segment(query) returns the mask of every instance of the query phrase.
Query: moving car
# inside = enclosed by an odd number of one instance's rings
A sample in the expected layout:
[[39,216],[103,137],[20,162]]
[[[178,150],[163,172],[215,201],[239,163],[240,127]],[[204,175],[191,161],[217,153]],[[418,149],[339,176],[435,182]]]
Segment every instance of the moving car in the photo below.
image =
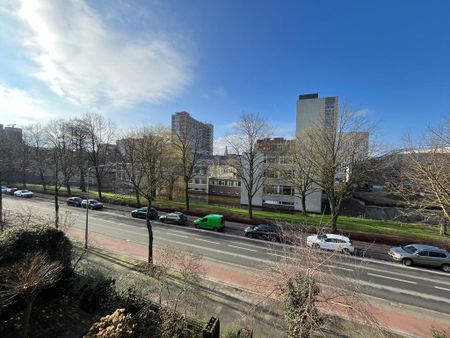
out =
[[[98,210],[103,208],[103,204],[98,201],[94,199],[89,199],[89,209]],[[81,205],[82,208],[86,208],[87,202],[86,200],[82,200]]]
[[10,195],[14,195],[14,193],[19,189],[15,188],[11,188],[9,186],[6,190],[6,193]]
[[66,202],[68,206],[82,207],[81,206],[82,202],[82,198],[80,197],[69,197]]
[[[147,215],[147,207],[143,207],[132,211],[131,214],[131,215],[133,218],[137,218],[146,219]],[[151,207],[150,210],[150,219],[156,219],[158,216],[158,211],[154,208]]]
[[223,215],[215,214],[210,214],[201,218],[195,219],[194,223],[197,228],[200,228],[211,229],[215,231],[223,230],[225,227],[224,217]]
[[307,245],[313,248],[329,250],[336,251],[347,254],[354,253],[355,249],[351,241],[348,237],[340,235],[332,234],[325,234],[321,235],[311,235],[307,237]]
[[28,190],[18,190],[14,192],[14,194],[16,197],[29,198],[33,197],[34,196],[33,192],[32,192]]
[[172,223],[180,225],[186,225],[188,220],[187,219],[186,215],[180,212],[173,212],[175,213],[170,213],[164,216],[159,217],[159,221],[163,222],[164,223]]
[[438,247],[420,244],[411,244],[404,246],[391,248],[388,253],[393,260],[401,263],[406,266],[419,265],[443,269],[444,272],[450,273],[450,253],[446,250]]
[[270,224],[261,224],[247,227],[244,231],[246,237],[281,242],[283,237],[283,233],[281,229],[277,226],[269,223]]

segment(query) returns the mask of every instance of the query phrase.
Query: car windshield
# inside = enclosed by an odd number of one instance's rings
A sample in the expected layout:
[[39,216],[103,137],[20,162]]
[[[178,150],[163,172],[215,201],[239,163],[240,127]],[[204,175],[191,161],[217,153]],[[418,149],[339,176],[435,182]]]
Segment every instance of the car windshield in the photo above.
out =
[[327,236],[325,235],[319,235],[316,237],[320,240],[328,239],[327,238]]
[[403,246],[402,249],[410,254],[414,254],[417,250],[417,248],[412,245],[406,245],[408,246]]

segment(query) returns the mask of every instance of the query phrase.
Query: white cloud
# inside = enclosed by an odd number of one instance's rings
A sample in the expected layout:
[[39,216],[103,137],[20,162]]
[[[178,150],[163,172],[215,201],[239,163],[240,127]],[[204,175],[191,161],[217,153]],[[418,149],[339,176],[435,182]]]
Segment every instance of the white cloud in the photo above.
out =
[[23,0],[17,11],[17,16],[27,29],[24,35],[24,43],[30,56],[38,68],[33,75],[47,84],[52,91],[59,95],[88,108],[94,108],[101,104],[125,106],[141,102],[159,103],[170,98],[178,93],[190,83],[192,77],[188,53],[180,50],[176,41],[163,34],[154,35],[149,32],[122,32],[111,26],[107,26],[102,17],[82,0],[53,1]]
[[35,122],[46,121],[56,117],[56,114],[48,109],[48,106],[45,101],[35,98],[27,92],[19,89],[10,87],[1,83],[0,84],[0,110],[1,114],[0,123],[6,124],[9,123],[24,125]]

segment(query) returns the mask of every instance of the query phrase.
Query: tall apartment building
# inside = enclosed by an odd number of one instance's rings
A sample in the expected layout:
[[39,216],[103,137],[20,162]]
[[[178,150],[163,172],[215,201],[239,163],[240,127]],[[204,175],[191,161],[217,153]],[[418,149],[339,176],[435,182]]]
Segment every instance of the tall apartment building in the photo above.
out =
[[[329,124],[336,123],[339,110],[339,104],[338,97],[329,97],[319,98],[318,93],[300,95],[297,102],[296,121],[296,136],[300,139],[305,136],[305,130],[321,123]],[[315,186],[306,198],[306,208],[308,212],[322,212],[322,190]],[[295,198],[295,210],[301,210],[301,202],[299,198]]]
[[17,144],[22,142],[22,129],[19,128],[15,128],[13,124],[13,126],[8,126],[4,127],[3,124],[0,124],[0,136],[4,136],[8,141],[14,144]]
[[199,153],[210,158],[213,154],[213,125],[209,123],[203,123],[191,117],[188,112],[183,111],[172,114],[172,118],[171,127],[173,135],[178,134],[183,134],[190,138],[199,137],[199,146],[198,144]]

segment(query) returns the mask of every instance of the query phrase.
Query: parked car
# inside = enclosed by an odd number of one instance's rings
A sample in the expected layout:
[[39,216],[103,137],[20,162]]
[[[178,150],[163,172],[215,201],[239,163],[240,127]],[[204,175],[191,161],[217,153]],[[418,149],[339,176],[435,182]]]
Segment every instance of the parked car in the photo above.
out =
[[210,214],[201,218],[195,219],[194,223],[197,228],[200,228],[211,229],[215,231],[223,230],[225,227],[224,217],[223,215],[215,214]]
[[450,253],[446,250],[438,247],[420,244],[412,244],[404,246],[391,248],[388,253],[392,260],[399,262],[406,266],[418,265],[439,268],[445,272],[450,273]]
[[246,237],[281,242],[283,238],[283,233],[281,229],[277,226],[269,223],[270,224],[261,224],[247,227],[244,231]]
[[[94,199],[89,199],[89,209],[98,210],[103,208],[103,204],[98,201]],[[87,202],[86,200],[82,200],[81,205],[82,208],[86,208]]]
[[19,189],[15,188],[8,187],[6,190],[6,193],[10,195],[14,195],[14,193]]
[[68,206],[70,206],[81,207],[82,203],[82,198],[80,197],[69,197],[66,202]]
[[[147,207],[143,207],[132,211],[131,214],[131,215],[133,218],[137,218],[146,219],[147,211],[148,208]],[[150,219],[156,219],[158,216],[158,211],[154,208],[150,208]]]
[[5,186],[1,186],[1,191],[3,194],[7,192],[7,187]]
[[160,221],[164,223],[172,223],[180,225],[186,225],[188,220],[186,216],[183,213],[179,212],[173,212],[175,213],[170,213],[164,216],[159,217],[159,221]]
[[14,195],[17,197],[26,198],[30,198],[34,196],[33,192],[32,192],[28,190],[18,190],[14,192]]
[[355,249],[351,241],[348,237],[340,235],[330,234],[324,234],[322,235],[311,235],[307,237],[307,245],[313,248],[329,250],[336,251],[343,253],[348,254],[354,253]]

